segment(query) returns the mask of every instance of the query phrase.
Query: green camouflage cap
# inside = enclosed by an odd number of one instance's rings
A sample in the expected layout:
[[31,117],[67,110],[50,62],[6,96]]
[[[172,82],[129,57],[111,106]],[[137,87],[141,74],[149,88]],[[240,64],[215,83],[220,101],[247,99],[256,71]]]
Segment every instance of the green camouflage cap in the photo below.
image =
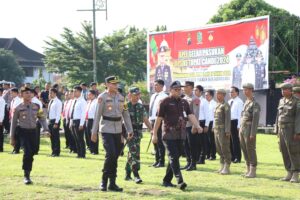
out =
[[137,87],[133,87],[129,89],[129,92],[132,94],[140,94],[140,89]]

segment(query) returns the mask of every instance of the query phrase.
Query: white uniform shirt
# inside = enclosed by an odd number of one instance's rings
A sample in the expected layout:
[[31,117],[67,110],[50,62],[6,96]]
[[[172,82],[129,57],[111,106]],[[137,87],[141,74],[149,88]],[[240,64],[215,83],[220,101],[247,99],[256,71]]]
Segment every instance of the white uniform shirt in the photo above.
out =
[[208,101],[209,107],[209,111],[208,116],[209,122],[214,121],[214,114],[217,103],[213,98],[211,101]]
[[240,128],[240,124],[241,114],[243,110],[244,104],[242,100],[238,97],[237,97],[233,99],[230,99],[228,102],[228,103],[231,107],[231,120],[238,120],[238,123],[237,128]]
[[0,98],[0,123],[2,123],[4,119],[5,113],[5,107],[6,103],[3,97],[1,95]]
[[206,99],[202,96],[200,98],[199,114],[199,121],[201,120],[205,120],[205,126],[207,126],[208,128],[209,124],[209,119],[210,121],[209,117],[208,112],[209,114],[209,105]]
[[48,116],[50,120],[54,120],[55,118],[55,123],[58,123],[60,119],[62,110],[62,104],[61,100],[59,100],[56,96],[55,98],[50,100],[48,106]]
[[[34,96],[31,101],[33,103],[35,103],[39,105],[41,110],[43,107],[43,105],[41,101],[35,96]],[[22,100],[22,102],[23,102],[23,101]]]
[[[87,103],[84,98],[84,97],[80,96],[82,97],[77,98],[79,99],[74,99],[74,103],[73,101],[71,109],[70,112],[72,117],[72,111],[73,113],[73,120],[80,120],[80,126],[83,126],[85,121],[85,110]],[[74,112],[73,110],[74,108]]]
[[14,98],[13,98],[11,102],[10,109],[10,116],[11,118],[9,119],[12,119],[13,115],[14,112],[16,107],[21,104],[23,100],[18,96]]
[[[150,97],[149,112],[149,120],[155,120],[157,118],[156,114],[158,110],[158,106],[161,101],[162,100],[167,97],[169,96],[163,91],[160,91],[162,92],[152,94],[151,99]],[[150,113],[151,108],[152,106],[152,113]]]
[[73,99],[69,100],[69,101],[67,109],[66,107],[67,111],[66,115],[68,119],[71,119],[71,115],[73,107],[73,105],[75,101],[75,99]]
[[70,107],[71,100],[65,100],[65,102],[63,104],[62,115],[65,120],[67,117],[68,112],[68,108]]
[[95,99],[91,101],[91,100],[88,101],[85,109],[85,117],[86,121],[88,119],[94,119],[96,110],[97,103],[98,101],[96,97]]

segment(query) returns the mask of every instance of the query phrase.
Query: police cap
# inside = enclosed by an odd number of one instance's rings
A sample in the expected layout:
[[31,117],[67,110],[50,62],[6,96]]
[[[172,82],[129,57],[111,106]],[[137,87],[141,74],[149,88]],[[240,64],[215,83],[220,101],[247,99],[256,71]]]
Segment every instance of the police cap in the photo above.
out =
[[245,83],[245,85],[244,83],[242,87],[245,89],[254,89],[254,85],[251,83]]
[[297,87],[293,87],[293,92],[300,93],[300,86],[295,86]]
[[117,77],[115,76],[110,76],[105,78],[105,83],[119,83],[119,81]]
[[224,89],[219,89],[215,92],[219,93],[223,93],[222,94],[226,95],[226,90]]
[[293,87],[293,85],[289,83],[285,83],[281,84],[280,88],[283,89],[292,89]]

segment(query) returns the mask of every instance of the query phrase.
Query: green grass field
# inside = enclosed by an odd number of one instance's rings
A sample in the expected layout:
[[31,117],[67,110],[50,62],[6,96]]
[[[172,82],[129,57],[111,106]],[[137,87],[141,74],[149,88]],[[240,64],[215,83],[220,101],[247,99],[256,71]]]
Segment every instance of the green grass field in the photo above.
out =
[[[23,184],[23,172],[21,169],[22,153],[18,155],[14,155],[8,154],[12,149],[6,138],[4,153],[0,153],[0,199],[81,199],[180,199],[291,199],[300,199],[300,184],[295,184],[278,181],[281,177],[285,176],[285,172],[282,162],[281,155],[278,149],[278,144],[277,137],[273,135],[265,135],[259,134],[257,137],[258,164],[257,178],[253,179],[246,179],[241,176],[245,169],[244,163],[236,164],[231,164],[231,175],[225,176],[220,175],[215,172],[219,167],[219,161],[207,161],[205,165],[197,165],[197,171],[187,172],[183,170],[183,176],[188,186],[186,191],[181,191],[177,188],[165,188],[161,186],[162,179],[166,168],[156,169],[150,166],[154,162],[154,157],[149,153],[145,153],[149,138],[149,134],[145,134],[142,142],[141,159],[142,165],[140,173],[143,182],[140,186],[131,181],[129,182],[124,180],[125,174],[124,168],[126,159],[126,155],[119,159],[118,175],[117,181],[118,185],[124,188],[124,192],[120,193],[110,192],[102,192],[98,190],[104,157],[103,147],[101,146],[100,155],[92,155],[88,154],[86,159],[77,159],[75,154],[69,154],[66,149],[62,149],[61,157],[53,158],[48,156],[50,153],[50,142],[49,138],[42,138],[40,154],[35,157],[32,175],[33,185],[28,186]],[[185,161],[183,157],[180,164],[185,166]],[[62,139],[62,146],[64,147],[64,140]],[[173,183],[176,183],[174,178]]]

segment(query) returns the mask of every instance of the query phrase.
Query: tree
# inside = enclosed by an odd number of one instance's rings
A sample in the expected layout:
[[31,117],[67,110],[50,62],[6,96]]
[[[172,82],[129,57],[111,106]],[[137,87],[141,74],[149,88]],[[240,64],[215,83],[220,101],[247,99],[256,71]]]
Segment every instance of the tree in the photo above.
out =
[[[215,23],[248,18],[266,15],[270,15],[271,26],[270,28],[271,32],[270,36],[271,41],[270,52],[270,69],[275,70],[288,70],[291,72],[297,72],[297,62],[295,58],[300,57],[299,52],[299,48],[300,34],[299,36],[300,19],[299,17],[291,14],[285,10],[274,7],[262,0],[233,0],[229,3],[225,4],[220,7],[217,14],[210,19],[209,23]],[[298,42],[298,46],[296,45]]]
[[[97,82],[104,82],[105,77],[112,75],[116,75],[130,84],[135,81],[145,80],[146,74],[146,31],[137,29],[134,27],[130,27],[119,30],[110,35],[104,37],[96,40],[97,48]],[[65,74],[69,82],[76,84],[83,82],[91,82],[93,78],[92,51],[92,27],[90,23],[84,22],[82,25],[83,31],[75,34],[69,28],[64,28],[64,31],[61,35],[62,40],[60,40],[53,38],[46,42],[47,46],[45,48],[45,62],[48,71]]]
[[5,80],[9,81],[14,82],[18,85],[22,83],[24,79],[25,75],[24,71],[23,70],[19,65],[17,61],[15,56],[12,51],[7,50],[3,49],[0,49],[0,80]]

